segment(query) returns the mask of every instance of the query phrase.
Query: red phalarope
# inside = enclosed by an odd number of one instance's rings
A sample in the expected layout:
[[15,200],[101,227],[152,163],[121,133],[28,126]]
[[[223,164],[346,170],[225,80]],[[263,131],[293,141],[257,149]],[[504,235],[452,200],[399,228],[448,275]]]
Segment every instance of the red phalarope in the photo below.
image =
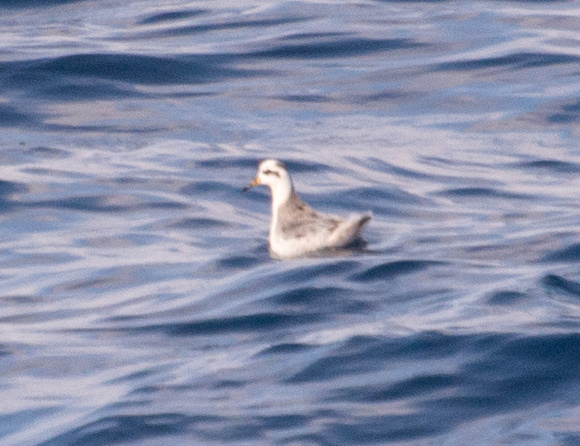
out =
[[316,211],[300,199],[296,193],[290,176],[284,164],[274,159],[268,159],[260,163],[257,176],[243,191],[258,185],[265,185],[270,188],[272,199],[272,214],[269,237],[269,244],[271,252],[277,257],[283,259],[298,257],[321,250],[346,247],[359,239],[362,229],[371,220],[371,214],[353,215],[345,219],[332,215],[321,213]]

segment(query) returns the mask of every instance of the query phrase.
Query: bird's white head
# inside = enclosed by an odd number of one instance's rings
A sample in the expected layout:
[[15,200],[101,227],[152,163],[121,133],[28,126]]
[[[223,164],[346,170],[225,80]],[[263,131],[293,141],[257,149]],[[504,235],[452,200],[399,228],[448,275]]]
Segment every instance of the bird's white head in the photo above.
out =
[[252,187],[259,185],[264,185],[269,186],[271,190],[273,207],[276,208],[285,202],[291,195],[293,191],[293,185],[289,174],[284,164],[278,160],[270,159],[262,161],[259,165],[258,172],[256,178],[243,190],[246,191]]

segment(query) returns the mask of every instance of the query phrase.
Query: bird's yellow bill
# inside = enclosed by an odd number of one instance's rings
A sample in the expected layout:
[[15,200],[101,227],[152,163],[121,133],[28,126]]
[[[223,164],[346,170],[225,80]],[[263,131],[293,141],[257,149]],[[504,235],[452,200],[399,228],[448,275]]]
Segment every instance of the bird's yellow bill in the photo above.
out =
[[251,188],[260,184],[260,179],[256,177],[255,179],[242,190],[242,192],[245,192]]

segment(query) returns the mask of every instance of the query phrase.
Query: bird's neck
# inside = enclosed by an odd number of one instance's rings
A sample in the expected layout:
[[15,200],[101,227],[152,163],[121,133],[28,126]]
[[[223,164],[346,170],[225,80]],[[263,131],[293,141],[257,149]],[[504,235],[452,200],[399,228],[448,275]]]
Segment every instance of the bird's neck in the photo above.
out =
[[282,181],[277,183],[272,189],[272,207],[273,215],[275,215],[280,206],[287,202],[294,193],[293,185],[290,179],[287,181]]

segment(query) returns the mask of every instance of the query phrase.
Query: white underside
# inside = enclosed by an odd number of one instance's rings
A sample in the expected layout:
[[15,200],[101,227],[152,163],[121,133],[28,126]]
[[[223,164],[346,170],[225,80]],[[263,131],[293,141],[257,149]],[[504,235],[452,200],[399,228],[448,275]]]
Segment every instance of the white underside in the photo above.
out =
[[329,247],[323,237],[319,236],[314,238],[290,239],[283,239],[272,235],[269,240],[271,252],[277,257],[282,258],[291,258],[303,256],[309,253],[318,251]]

